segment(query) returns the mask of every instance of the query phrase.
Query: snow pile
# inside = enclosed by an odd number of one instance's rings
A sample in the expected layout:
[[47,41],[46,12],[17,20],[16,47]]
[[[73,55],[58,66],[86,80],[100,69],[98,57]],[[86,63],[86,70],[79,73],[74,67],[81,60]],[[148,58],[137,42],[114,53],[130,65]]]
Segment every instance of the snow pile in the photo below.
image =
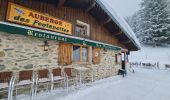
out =
[[114,21],[122,30],[126,35],[127,36],[131,39],[134,44],[137,44],[135,45],[139,47],[137,48],[141,48],[140,45],[140,44],[134,33],[123,17],[116,12],[111,4],[108,0],[96,0],[101,6],[104,10],[105,8],[105,10],[109,16],[111,16]]

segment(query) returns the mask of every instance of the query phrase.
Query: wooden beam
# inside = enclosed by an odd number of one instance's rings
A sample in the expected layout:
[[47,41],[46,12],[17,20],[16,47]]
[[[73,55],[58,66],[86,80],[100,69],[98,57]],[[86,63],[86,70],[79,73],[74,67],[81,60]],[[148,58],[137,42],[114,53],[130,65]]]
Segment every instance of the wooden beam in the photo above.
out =
[[57,9],[58,8],[64,5],[64,4],[66,0],[59,0],[57,5]]
[[106,21],[102,23],[104,25],[110,22],[112,19],[109,17]]
[[121,31],[114,33],[115,36],[121,35],[123,32]]
[[97,2],[93,1],[92,5],[87,8],[86,11],[87,12],[88,12],[93,8],[95,7],[96,3]]
[[122,52],[124,53],[128,52],[128,49],[124,49],[123,47]]
[[131,42],[130,40],[125,40],[127,41],[123,41],[120,43],[127,44]]

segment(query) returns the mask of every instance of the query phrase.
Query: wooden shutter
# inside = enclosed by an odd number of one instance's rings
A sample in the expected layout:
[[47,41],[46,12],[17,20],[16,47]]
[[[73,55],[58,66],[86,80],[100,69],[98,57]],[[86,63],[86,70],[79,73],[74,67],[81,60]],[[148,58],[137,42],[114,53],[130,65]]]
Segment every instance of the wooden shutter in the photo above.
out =
[[58,61],[60,65],[68,65],[72,63],[72,44],[66,43],[60,43],[59,46],[59,53],[58,51],[59,55],[58,53],[59,57]]
[[93,57],[92,58],[93,64],[100,64],[100,50],[102,49],[98,48],[93,48],[93,52],[91,53],[93,53]]
[[120,54],[115,54],[115,58],[116,60],[115,59],[116,64],[120,63],[121,61],[121,54],[119,53]]

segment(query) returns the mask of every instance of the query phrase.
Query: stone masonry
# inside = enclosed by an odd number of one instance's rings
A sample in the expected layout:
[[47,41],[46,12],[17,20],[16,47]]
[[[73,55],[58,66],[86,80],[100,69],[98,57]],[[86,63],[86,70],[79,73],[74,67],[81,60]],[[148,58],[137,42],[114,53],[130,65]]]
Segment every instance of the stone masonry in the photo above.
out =
[[[63,68],[64,67],[69,67],[80,66],[75,64],[67,66],[59,66],[58,63],[58,42],[54,41],[48,41],[49,45],[49,49],[48,51],[44,51],[44,40],[31,37],[27,37],[25,36],[0,32],[0,71],[10,71],[17,72],[23,70],[38,70],[38,69],[59,67]],[[86,67],[90,68],[93,73],[94,79],[96,80],[104,78],[118,74],[117,73],[118,69],[120,69],[121,65],[122,64],[115,64],[115,55],[114,51],[108,50],[101,50],[101,63],[99,64],[91,64],[85,65]],[[87,71],[84,76],[87,75],[89,75]],[[79,65],[82,66],[84,66],[83,65]]]

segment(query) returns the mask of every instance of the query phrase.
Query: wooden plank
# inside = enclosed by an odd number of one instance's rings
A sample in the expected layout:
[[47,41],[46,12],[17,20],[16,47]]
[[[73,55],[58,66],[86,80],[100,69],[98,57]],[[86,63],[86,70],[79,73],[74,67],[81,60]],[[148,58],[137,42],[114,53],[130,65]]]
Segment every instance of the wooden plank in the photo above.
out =
[[25,80],[31,80],[32,79],[32,75],[33,71],[32,70],[28,70],[26,71],[20,71],[19,74],[19,79],[20,81]]
[[82,62],[82,45],[80,48],[80,62]]
[[0,82],[3,83],[8,82],[9,83],[12,76],[12,72],[0,72]]
[[92,4],[90,5],[92,6],[89,6],[86,10],[86,12],[90,11],[91,9],[95,7],[96,3],[94,0]]
[[4,21],[5,21],[5,19],[7,8],[7,0],[2,0],[1,5],[1,14],[0,12],[1,16],[1,20]]
[[0,20],[2,20],[2,15],[3,17],[2,11],[2,6],[3,8],[2,3],[3,0],[0,0]]
[[46,69],[42,69],[44,70],[39,70],[38,73],[39,78],[48,78],[48,70]]
[[66,0],[59,0],[57,6],[58,8],[64,5],[65,1]]
[[93,48],[92,55],[93,57],[92,58],[93,64],[99,64],[100,62],[100,50],[102,49],[98,48]]

